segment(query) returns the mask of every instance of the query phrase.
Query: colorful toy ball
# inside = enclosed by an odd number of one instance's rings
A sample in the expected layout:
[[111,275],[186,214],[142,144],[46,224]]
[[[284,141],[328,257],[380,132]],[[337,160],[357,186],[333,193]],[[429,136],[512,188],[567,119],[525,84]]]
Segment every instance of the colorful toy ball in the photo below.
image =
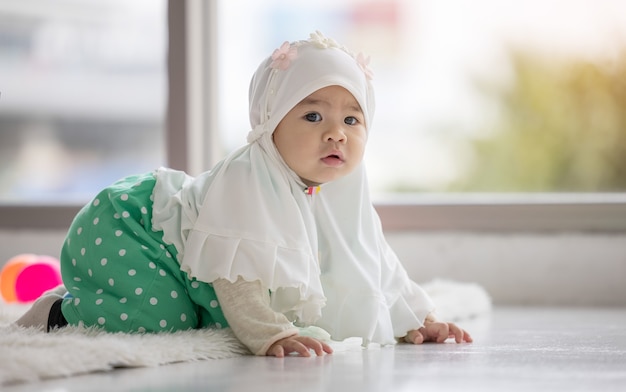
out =
[[36,300],[44,292],[57,286],[62,283],[60,268],[60,264],[58,259],[48,256],[31,254],[21,254],[12,258],[5,264],[0,273],[0,290],[4,301],[8,303],[15,302],[27,303]]

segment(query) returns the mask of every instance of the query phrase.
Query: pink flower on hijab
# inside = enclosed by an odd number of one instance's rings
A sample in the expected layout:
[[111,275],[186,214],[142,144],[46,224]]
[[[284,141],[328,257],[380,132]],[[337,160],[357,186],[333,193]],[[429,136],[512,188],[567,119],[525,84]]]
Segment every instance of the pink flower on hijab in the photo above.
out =
[[372,80],[373,78],[373,73],[369,67],[368,66],[370,61],[370,57],[365,57],[364,53],[358,53],[357,57],[356,55],[356,60],[358,64],[361,69],[365,74],[367,80]]
[[291,46],[289,42],[285,41],[278,49],[275,49],[271,57],[273,61],[269,66],[274,69],[285,70],[290,66],[292,60],[297,59],[297,49],[295,46]]

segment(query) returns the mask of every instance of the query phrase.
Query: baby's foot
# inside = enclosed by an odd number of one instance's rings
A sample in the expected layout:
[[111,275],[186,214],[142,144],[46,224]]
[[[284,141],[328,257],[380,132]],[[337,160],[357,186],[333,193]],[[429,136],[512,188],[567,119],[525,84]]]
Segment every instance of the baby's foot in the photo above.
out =
[[55,288],[44,292],[33,304],[30,309],[15,322],[16,325],[27,328],[34,328],[42,331],[46,331],[48,326],[48,319],[52,305],[58,300],[63,298],[67,291],[63,285],[60,285]]

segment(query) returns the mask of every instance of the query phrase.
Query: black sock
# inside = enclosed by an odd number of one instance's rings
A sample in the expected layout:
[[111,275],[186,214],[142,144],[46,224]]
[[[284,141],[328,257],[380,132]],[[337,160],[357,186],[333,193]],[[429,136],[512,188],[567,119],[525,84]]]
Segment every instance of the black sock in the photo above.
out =
[[59,298],[58,300],[54,302],[50,310],[48,320],[47,331],[48,333],[51,329],[64,327],[69,324],[63,315],[61,309],[61,305],[63,301],[63,298]]

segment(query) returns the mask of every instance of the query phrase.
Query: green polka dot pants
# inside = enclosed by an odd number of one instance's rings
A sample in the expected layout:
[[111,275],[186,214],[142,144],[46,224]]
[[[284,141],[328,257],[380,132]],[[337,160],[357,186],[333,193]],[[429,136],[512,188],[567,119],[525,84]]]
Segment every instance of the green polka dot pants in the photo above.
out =
[[152,193],[155,182],[154,174],[150,173],[125,178],[105,189],[80,211],[72,223],[61,253],[61,266],[63,281],[70,294],[62,303],[62,312],[70,325],[99,326],[110,332],[147,332],[172,331],[208,327],[226,327],[227,323],[224,317],[211,284],[190,279],[180,268],[175,247],[163,243],[161,231],[152,231]]

